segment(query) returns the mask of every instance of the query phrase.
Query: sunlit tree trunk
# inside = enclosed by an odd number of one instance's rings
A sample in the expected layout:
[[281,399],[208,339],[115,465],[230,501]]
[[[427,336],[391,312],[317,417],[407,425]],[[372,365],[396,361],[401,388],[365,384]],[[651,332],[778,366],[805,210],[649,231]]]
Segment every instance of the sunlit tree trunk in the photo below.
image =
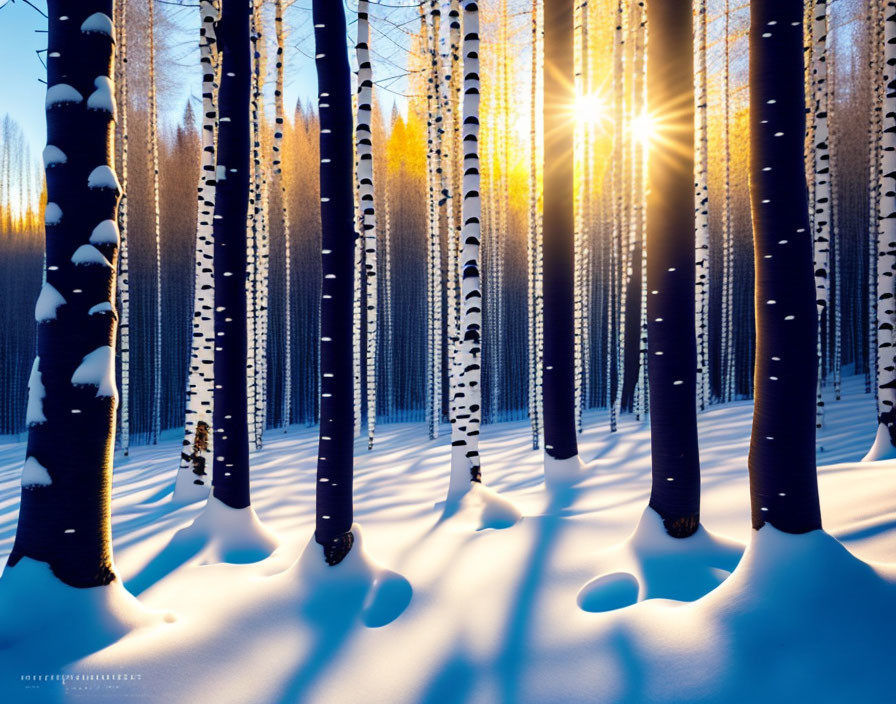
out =
[[818,317],[817,354],[819,369],[816,394],[816,428],[821,429],[824,419],[824,402],[822,392],[822,380],[824,329],[830,297],[829,284],[831,229],[831,205],[829,140],[827,68],[828,44],[828,0],[813,0],[812,20],[813,24],[813,50],[812,57],[814,126],[812,150],[814,186],[814,258],[816,301]]
[[722,228],[722,263],[723,267],[721,336],[720,363],[720,400],[724,402],[733,400],[734,392],[734,373],[735,361],[733,339],[733,277],[734,273],[733,260],[733,237],[731,203],[731,122],[730,111],[731,91],[730,68],[731,47],[730,20],[730,0],[725,0],[724,15],[724,44],[723,77],[722,153],[724,173],[723,179]]
[[694,265],[695,235],[693,211],[689,205],[693,194],[694,95],[693,70],[693,24],[691,0],[669,0],[647,4],[650,39],[647,67],[648,90],[652,103],[674,117],[674,123],[667,126],[663,140],[653,142],[648,165],[647,240],[648,331],[651,356],[649,365],[652,484],[650,506],[662,517],[668,535],[686,539],[698,529],[700,502],[700,477],[696,414],[695,269]]
[[116,35],[118,56],[117,68],[118,78],[117,85],[118,91],[117,102],[120,107],[117,118],[121,136],[121,158],[120,180],[122,192],[119,205],[118,220],[120,235],[118,288],[119,304],[120,370],[121,387],[119,443],[124,456],[128,456],[130,445],[130,305],[128,239],[128,202],[127,198],[128,178],[128,94],[126,24],[127,26],[127,2],[115,3],[119,10],[119,22]]
[[155,246],[155,271],[153,349],[153,365],[152,398],[150,417],[150,442],[155,445],[158,441],[161,427],[162,353],[162,294],[160,208],[157,91],[156,86],[155,55],[155,29],[154,0],[149,0],[148,34],[149,38],[149,97],[148,134],[147,138],[150,149],[150,162],[152,186],[154,238]]
[[753,218],[756,279],[755,293],[757,346],[754,385],[755,400],[749,462],[753,529],[759,529],[766,523],[788,533],[802,533],[821,528],[816,472],[814,410],[817,363],[814,346],[817,323],[803,145],[806,124],[803,66],[802,3],[798,0],[753,0],[751,7],[750,52],[750,124],[751,138],[750,187]]
[[697,375],[697,389],[698,409],[703,410],[708,406],[710,398],[708,345],[709,335],[709,252],[710,240],[709,235],[708,118],[707,0],[697,0],[696,60],[695,64],[697,118],[695,200],[696,241],[695,245],[696,285]]
[[343,5],[326,0],[312,0],[320,115],[320,168],[322,243],[321,368],[320,432],[316,490],[316,540],[323,548],[324,557],[328,564],[337,565],[349,552],[354,541],[352,527],[353,436],[352,302],[354,289],[354,243],[353,212],[351,76],[346,48],[346,23]]
[[880,132],[882,124],[882,111],[881,88],[879,82],[882,58],[881,8],[879,2],[870,2],[867,21],[870,32],[869,86],[871,95],[871,110],[868,133],[869,147],[869,187],[868,210],[869,233],[868,242],[868,279],[867,283],[868,299],[868,345],[867,350],[866,393],[874,392],[877,398],[877,384],[872,382],[872,377],[876,383],[878,365],[877,340],[878,325],[877,320],[877,253],[879,234],[878,207],[880,196],[878,173],[880,148]]
[[449,421],[453,426],[456,422],[456,398],[458,380],[461,372],[459,350],[461,315],[460,294],[461,290],[460,271],[459,267],[461,236],[460,217],[462,166],[461,161],[463,148],[461,139],[460,90],[462,81],[460,0],[450,0],[448,7],[449,47],[442,84],[445,91],[444,101],[446,118],[445,141],[448,146],[443,152],[445,171],[442,194],[446,204],[447,270],[445,279],[447,305],[446,318],[448,327],[449,409]]
[[449,497],[462,495],[469,487],[469,482],[481,482],[479,446],[482,396],[481,378],[482,342],[482,295],[480,283],[481,193],[479,142],[480,70],[479,9],[476,0],[463,0],[463,70],[464,74],[462,115],[463,163],[463,179],[461,275],[461,295],[463,310],[458,354],[461,366],[456,392],[456,421],[452,427],[452,452]]
[[182,445],[181,460],[174,491],[174,499],[178,501],[193,501],[205,498],[209,490],[213,435],[211,427],[213,399],[214,331],[214,245],[212,237],[215,194],[215,158],[217,123],[217,57],[215,23],[219,16],[217,1],[203,0],[200,4],[200,31],[199,42],[203,104],[201,168],[198,190],[198,214],[194,269],[195,273],[190,368],[186,393],[185,435]]
[[835,125],[834,112],[836,104],[836,70],[834,62],[836,51],[832,50],[827,54],[828,72],[828,89],[827,93],[829,134],[831,201],[830,220],[832,272],[833,276],[831,302],[831,312],[833,316],[833,338],[829,355],[835,395],[835,400],[841,400],[842,369],[842,341],[843,281],[842,268],[843,264],[841,235],[839,226],[840,206],[840,179],[837,149],[838,145],[838,137],[834,129]]
[[625,245],[623,241],[624,223],[624,118],[624,62],[626,14],[626,7],[622,0],[617,0],[616,11],[616,24],[614,36],[613,81],[613,121],[614,125],[611,184],[612,211],[611,254],[611,294],[609,299],[612,341],[609,346],[612,351],[608,356],[610,430],[615,433],[621,408],[622,392],[622,381],[624,374],[625,322],[623,312],[625,308]]
[[527,257],[528,273],[528,385],[528,410],[531,428],[533,449],[539,449],[542,430],[542,367],[541,363],[542,347],[540,332],[542,313],[541,300],[542,292],[541,288],[542,224],[539,210],[541,158],[538,128],[538,115],[541,108],[539,85],[541,62],[541,0],[532,0],[531,21],[530,111],[529,168],[529,196]]
[[275,102],[275,125],[272,168],[276,187],[280,194],[281,205],[280,222],[283,237],[284,265],[284,331],[283,335],[284,343],[283,355],[284,373],[283,394],[281,410],[281,423],[285,433],[292,421],[292,388],[293,384],[292,343],[292,296],[291,237],[286,184],[282,170],[282,161],[284,118],[284,50],[285,46],[283,20],[284,0],[275,0],[275,35],[277,48],[276,53],[276,81],[274,94]]
[[564,460],[578,456],[574,407],[574,236],[573,125],[569,116],[569,106],[574,104],[574,0],[546,0],[544,8],[544,59],[545,71],[544,114],[544,340],[543,380],[545,448],[548,459]]
[[110,529],[111,480],[116,413],[115,351],[118,314],[115,309],[116,271],[119,237],[116,216],[121,189],[114,170],[114,54],[113,1],[95,0],[72,3],[49,0],[46,113],[48,142],[44,154],[47,186],[46,225],[46,277],[35,310],[38,332],[38,347],[29,382],[28,437],[17,531],[5,571],[13,571],[23,558],[47,563],[58,579],[74,587],[97,587],[115,581]]
[[360,190],[361,224],[360,238],[363,245],[363,270],[366,277],[366,388],[368,449],[372,449],[376,425],[377,394],[376,396],[378,358],[377,341],[378,308],[377,291],[377,242],[371,121],[373,77],[370,59],[368,5],[367,0],[360,0],[358,10],[357,42],[356,47],[358,67],[358,86],[356,139],[357,161],[357,178]]

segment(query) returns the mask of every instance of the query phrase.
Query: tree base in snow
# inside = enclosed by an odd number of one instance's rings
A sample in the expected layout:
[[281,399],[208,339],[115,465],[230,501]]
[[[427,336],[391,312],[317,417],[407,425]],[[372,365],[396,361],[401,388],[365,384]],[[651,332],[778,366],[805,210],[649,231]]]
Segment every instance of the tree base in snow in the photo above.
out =
[[203,563],[225,562],[230,563],[249,563],[261,561],[271,555],[277,547],[279,541],[271,531],[264,526],[251,506],[239,509],[232,508],[210,494],[205,508],[190,525],[178,532],[172,540],[172,544],[178,541],[198,546],[197,552]]
[[877,430],[875,439],[867,454],[861,460],[865,462],[896,459],[896,447],[893,446],[888,429],[884,424],[879,424]]
[[513,502],[494,491],[480,482],[468,482],[467,490],[460,496],[450,494],[444,505],[442,520],[453,519],[468,524],[473,530],[498,529],[509,528],[521,520],[522,514]]
[[210,478],[206,476],[203,480],[199,480],[198,476],[189,468],[180,467],[178,471],[176,478],[175,486],[172,498],[172,502],[179,505],[187,505],[207,499],[210,494]]
[[695,533],[687,538],[676,538],[669,535],[660,516],[649,506],[644,512],[635,531],[624,543],[608,550],[601,556],[600,563],[604,568],[603,573],[583,586],[577,597],[578,605],[585,611],[602,612],[625,607],[646,599],[661,598],[683,601],[695,601],[711,591],[727,578],[737,565],[744,547],[734,541],[712,535],[699,524]]
[[585,466],[579,455],[560,460],[552,457],[544,452],[544,468],[545,486],[549,489],[563,489],[571,487],[585,477]]
[[119,639],[132,630],[174,620],[174,615],[148,609],[126,590],[118,578],[107,585],[88,588],[76,588],[61,582],[52,572],[48,564],[25,557],[13,568],[7,567],[0,578],[0,650],[13,646],[27,648],[31,642],[47,659],[71,657],[73,653],[94,652]]
[[290,571],[300,582],[304,607],[310,617],[322,624],[343,622],[348,615],[357,614],[366,627],[374,628],[386,625],[400,616],[410,603],[413,591],[409,582],[401,575],[379,564],[366,551],[360,526],[354,523],[349,534],[355,538],[352,547],[338,564],[330,565],[325,560],[320,546],[313,536]]

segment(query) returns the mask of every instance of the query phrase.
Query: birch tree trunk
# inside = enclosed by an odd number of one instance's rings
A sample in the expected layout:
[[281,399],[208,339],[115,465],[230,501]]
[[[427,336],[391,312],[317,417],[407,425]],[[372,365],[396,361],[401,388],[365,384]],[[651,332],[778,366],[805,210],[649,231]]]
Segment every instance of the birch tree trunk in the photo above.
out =
[[357,161],[357,178],[360,190],[361,224],[360,236],[363,242],[364,272],[366,279],[366,385],[368,450],[373,448],[376,420],[377,399],[376,390],[378,360],[377,343],[377,240],[371,122],[373,78],[369,48],[368,0],[359,0],[358,12],[357,42],[356,47],[358,67],[358,87],[356,139]]
[[817,326],[803,142],[806,118],[803,69],[802,2],[798,0],[753,0],[751,7],[750,52],[750,117],[751,139],[750,182],[753,219],[756,278],[755,290],[757,347],[754,385],[755,402],[749,461],[753,529],[759,530],[766,522],[783,532],[802,533],[821,528],[815,461],[814,402],[817,368],[813,342]]
[[29,380],[28,437],[17,530],[5,573],[12,573],[23,558],[46,563],[60,581],[79,588],[107,585],[117,578],[113,563],[110,525],[111,481],[116,412],[115,352],[118,315],[115,309],[116,271],[119,237],[116,216],[121,189],[114,170],[114,54],[113,1],[93,0],[73,4],[49,0],[46,112],[48,145],[44,152],[47,185],[46,226],[46,277],[35,310],[38,332],[37,354]]
[[574,407],[574,202],[573,163],[570,157],[573,147],[573,126],[568,115],[569,105],[574,104],[574,0],[546,0],[544,11],[544,56],[546,77],[544,99],[544,310],[544,345],[543,378],[546,481],[549,477],[550,463],[578,457]]
[[353,213],[351,76],[345,42],[346,23],[343,5],[326,0],[312,0],[320,115],[320,168],[322,241],[321,370],[320,431],[316,491],[316,541],[322,546],[325,560],[330,565],[338,564],[350,551],[354,541],[352,532],[353,430],[352,305],[354,287],[354,240]]
[[724,168],[722,222],[723,274],[720,367],[720,401],[727,402],[733,400],[734,358],[733,332],[733,243],[731,199],[730,96],[731,92],[730,69],[730,13],[730,1],[725,0],[724,16],[725,22],[723,73],[723,106],[722,147]]
[[541,268],[540,264],[542,248],[541,234],[542,224],[539,211],[541,154],[539,148],[538,115],[541,108],[539,86],[541,59],[541,0],[532,0],[531,23],[530,111],[529,170],[528,255],[528,381],[529,385],[528,404],[533,450],[539,449],[542,431],[542,367],[541,363],[542,345],[539,333],[541,322]]
[[116,35],[118,56],[117,69],[119,80],[117,85],[118,91],[117,101],[120,108],[118,115],[121,137],[121,169],[120,173],[121,193],[118,215],[118,224],[120,233],[118,290],[119,300],[119,324],[121,379],[120,423],[120,446],[124,456],[129,456],[130,440],[130,301],[129,280],[127,187],[128,189],[128,94],[126,24],[127,26],[127,2],[116,3],[119,8],[119,24]]
[[[882,111],[881,90],[879,82],[882,58],[881,9],[880,2],[869,2],[868,25],[871,37],[870,48],[869,76],[871,99],[871,111],[869,123],[869,180],[868,219],[870,232],[868,239],[868,337],[866,383],[866,393],[872,392],[872,376],[876,381],[879,362],[877,352],[877,254],[879,234],[878,209],[880,198],[878,172],[880,148],[880,133],[882,125]],[[878,394],[876,382],[873,386],[876,399]]]
[[822,392],[822,380],[824,329],[829,301],[829,287],[831,220],[829,132],[827,106],[828,0],[814,0],[812,16],[813,26],[813,42],[812,65],[814,97],[813,101],[814,115],[813,146],[814,208],[814,262],[817,314],[818,318],[817,342],[816,346],[819,369],[816,393],[816,429],[822,429],[824,418],[824,402]]
[[195,274],[190,366],[186,396],[185,435],[173,500],[192,502],[207,497],[210,486],[209,462],[213,449],[212,414],[214,383],[212,374],[214,362],[214,243],[212,238],[215,195],[215,173],[217,118],[217,56],[215,26],[219,14],[216,0],[203,0],[200,4],[200,30],[199,45],[202,76],[203,119],[202,124],[202,151],[198,192],[198,214],[194,269]]
[[275,35],[277,48],[276,52],[275,117],[275,125],[272,166],[276,188],[280,194],[281,209],[280,214],[280,225],[283,237],[284,257],[284,348],[283,353],[284,375],[281,421],[285,433],[292,421],[292,377],[293,373],[292,326],[292,278],[291,255],[292,249],[286,184],[282,171],[282,161],[284,118],[284,33],[283,22],[284,0],[275,0]]
[[148,0],[149,13],[148,24],[149,46],[149,93],[148,140],[150,151],[153,209],[153,218],[155,249],[155,287],[154,294],[155,326],[153,330],[153,364],[152,401],[150,417],[150,444],[157,444],[161,427],[162,325],[162,295],[160,211],[159,158],[158,141],[158,119],[155,62],[155,29],[154,0]]
[[896,1],[888,0],[882,8],[883,32],[883,52],[878,83],[884,90],[880,121],[878,162],[877,167],[878,208],[877,279],[877,396],[878,430],[875,442],[864,460],[888,459],[896,456],[896,356],[894,352],[894,328],[896,324],[896,286],[894,282],[896,278]]
[[446,90],[444,102],[447,120],[446,130],[448,147],[443,154],[445,162],[445,177],[443,181],[443,197],[446,203],[447,270],[446,281],[447,304],[449,388],[449,421],[453,427],[456,422],[457,385],[461,370],[459,354],[461,315],[460,295],[461,285],[459,264],[461,238],[460,215],[462,168],[461,162],[463,150],[461,135],[460,106],[459,98],[462,79],[461,68],[461,25],[459,0],[449,0],[448,9],[449,37],[449,50],[443,85]]
[[648,334],[652,358],[648,367],[650,391],[652,486],[649,506],[659,514],[670,537],[685,538],[694,534],[699,526],[700,476],[696,412],[695,269],[694,265],[695,237],[693,210],[684,204],[692,199],[694,166],[692,152],[694,138],[693,27],[691,0],[669,0],[647,4],[650,39],[647,67],[648,88],[653,105],[661,105],[674,122],[665,126],[664,139],[652,142],[648,167],[647,238]]
[[695,67],[697,120],[695,198],[696,240],[695,244],[696,286],[697,382],[698,410],[703,410],[708,406],[710,398],[708,345],[709,331],[709,253],[710,241],[709,234],[708,119],[707,0],[697,0],[696,63]]
[[252,71],[250,41],[251,5],[241,0],[221,0],[221,16],[217,37],[221,52],[221,73],[215,203],[213,223],[214,255],[214,327],[215,331],[213,427],[216,433],[213,461],[213,497],[233,509],[249,508],[249,426],[247,388],[247,224],[250,184],[252,177],[250,154]]
[[456,393],[456,421],[452,427],[452,455],[448,499],[460,497],[467,491],[471,482],[481,482],[479,446],[482,406],[482,295],[480,285],[481,192],[479,145],[480,68],[479,11],[477,0],[463,0],[463,145],[464,149],[462,221],[463,225],[461,261],[461,296],[463,308],[461,327],[461,338],[457,352],[461,366]]

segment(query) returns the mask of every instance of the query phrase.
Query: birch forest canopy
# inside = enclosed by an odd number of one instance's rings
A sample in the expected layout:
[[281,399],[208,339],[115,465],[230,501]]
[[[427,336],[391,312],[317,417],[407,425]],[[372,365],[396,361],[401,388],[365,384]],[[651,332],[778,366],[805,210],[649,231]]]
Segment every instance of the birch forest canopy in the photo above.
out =
[[[372,403],[379,423],[448,421],[452,278],[448,273],[453,254],[446,233],[457,218],[449,184],[427,186],[435,152],[442,179],[460,169],[444,128],[452,108],[446,83],[451,49],[446,31],[436,44],[437,84],[432,84],[431,12],[427,6],[370,3],[370,62],[373,67],[371,130],[378,276],[361,278],[362,288],[376,286],[376,324],[364,324],[356,360],[360,414],[366,429]],[[594,409],[646,414],[642,305],[643,144],[662,132],[661,116],[647,118],[639,75],[648,31],[637,4],[592,1],[577,5],[577,104],[579,159],[577,169],[577,414]],[[129,444],[157,441],[159,429],[182,428],[187,404],[197,219],[191,194],[200,169],[202,100],[199,94],[186,103],[180,124],[160,125],[158,137],[160,277],[158,273],[149,121],[147,3],[128,3],[128,216],[129,356],[127,405]],[[264,363],[253,366],[258,435],[288,423],[315,424],[318,411],[317,308],[320,288],[318,214],[306,204],[318,201],[318,184],[307,166],[317,162],[317,108],[309,94],[283,112],[282,189],[275,187],[276,38],[273,2],[261,2],[254,31],[260,99],[257,158],[261,220],[253,229],[258,255],[255,347]],[[532,2],[500,0],[481,3],[481,139],[483,231],[483,423],[529,417],[531,376],[504,372],[534,367],[529,328],[532,268],[532,150]],[[706,115],[708,246],[700,266],[703,288],[700,406],[751,396],[754,340],[752,236],[748,195],[747,4],[709,0],[706,4]],[[836,384],[844,373],[874,374],[869,337],[869,210],[869,116],[874,113],[868,35],[871,18],[866,2],[831,1],[827,47],[831,178],[837,193],[832,199],[831,304],[823,318],[823,384]],[[9,118],[2,139],[3,235],[8,292],[34,294],[41,257],[34,222],[41,218],[40,170]],[[0,428],[5,434],[25,431],[23,408],[33,344],[25,296],[4,295],[4,369]],[[309,55],[308,9],[287,2],[284,50],[288,65]],[[183,70],[184,46],[164,41],[154,45],[159,100]],[[164,38],[195,9],[162,2],[155,13],[156,34]],[[435,200],[438,249],[426,244]],[[367,293],[358,298],[359,326],[367,317]],[[432,331],[433,317],[441,310],[442,330]],[[285,222],[290,229],[287,285]],[[422,293],[434,285],[439,289],[432,300]],[[348,42],[355,63],[354,40],[350,26]],[[153,313],[160,298],[164,315]]]

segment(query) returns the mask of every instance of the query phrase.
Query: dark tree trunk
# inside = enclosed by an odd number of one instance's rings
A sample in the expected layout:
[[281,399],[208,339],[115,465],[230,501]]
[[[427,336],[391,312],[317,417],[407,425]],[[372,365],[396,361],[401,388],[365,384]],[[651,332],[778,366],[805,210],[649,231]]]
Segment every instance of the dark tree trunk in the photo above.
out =
[[354,264],[353,193],[353,125],[351,101],[351,82],[346,43],[346,21],[342,3],[329,0],[313,0],[313,11],[320,114],[320,168],[322,236],[321,367],[320,435],[317,480],[317,509],[315,538],[323,548],[327,564],[338,564],[351,549],[354,537],[350,531],[353,518],[352,496],[354,435],[352,333]]
[[752,0],[751,7],[750,50],[751,190],[756,276],[755,298],[757,339],[754,388],[755,402],[749,462],[753,528],[760,529],[766,522],[787,533],[802,533],[821,528],[815,460],[816,312],[813,266],[813,239],[810,231],[804,157],[805,113],[803,62],[803,3],[799,0]]
[[543,389],[545,451],[554,459],[566,459],[578,455],[574,403],[574,233],[573,176],[573,122],[571,108],[574,103],[574,0],[544,0],[544,135],[543,286],[544,320]]
[[647,299],[652,485],[650,505],[661,517],[670,536],[682,538],[692,535],[699,524],[700,478],[696,413],[695,248],[695,223],[693,205],[694,90],[692,0],[667,0],[647,3],[650,38],[647,69],[648,94],[662,138],[653,140],[649,151],[647,213]]
[[107,584],[115,580],[110,533],[110,486],[117,397],[115,382],[115,355],[117,316],[115,309],[116,262],[119,241],[116,219],[120,188],[114,174],[113,141],[114,101],[111,79],[113,62],[112,0],[87,0],[77,3],[48,0],[47,169],[46,281],[37,304],[38,350],[31,377],[28,415],[29,433],[18,526],[7,568],[12,568],[24,557],[48,563],[56,576],[70,586],[89,587]]
[[250,4],[244,0],[223,0],[217,36],[222,58],[221,84],[219,91],[220,120],[218,133],[217,180],[213,227],[214,249],[215,350],[214,361],[215,388],[212,426],[216,431],[214,439],[213,496],[234,509],[250,506],[249,480],[249,451],[246,377],[247,357],[247,305],[246,294],[247,220],[250,174],[250,122],[249,115],[251,68],[249,28]]

